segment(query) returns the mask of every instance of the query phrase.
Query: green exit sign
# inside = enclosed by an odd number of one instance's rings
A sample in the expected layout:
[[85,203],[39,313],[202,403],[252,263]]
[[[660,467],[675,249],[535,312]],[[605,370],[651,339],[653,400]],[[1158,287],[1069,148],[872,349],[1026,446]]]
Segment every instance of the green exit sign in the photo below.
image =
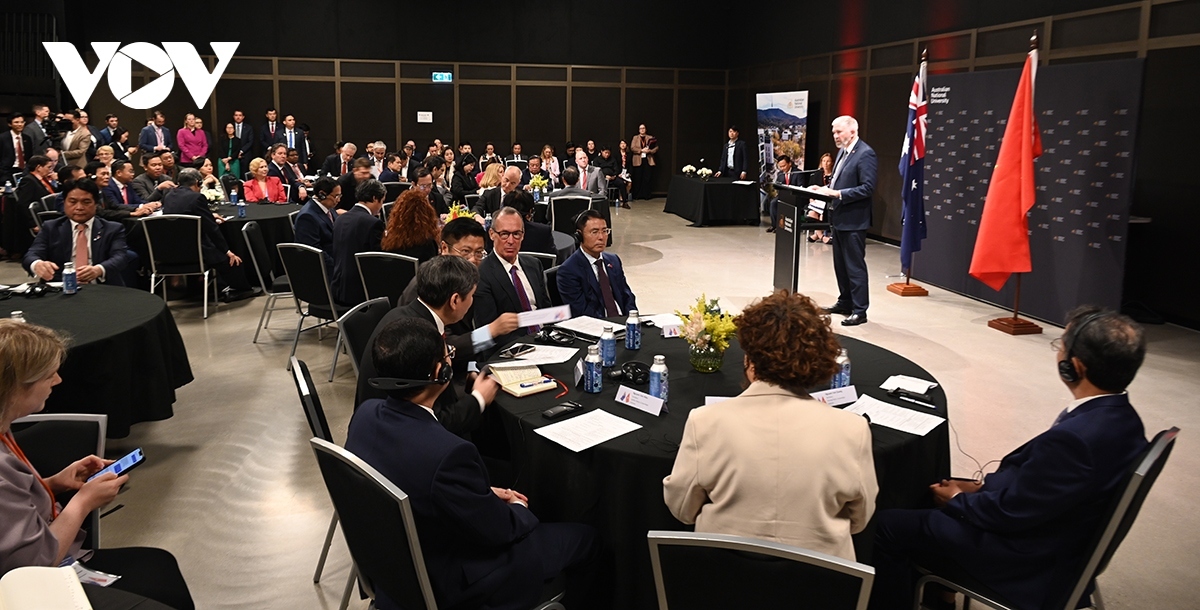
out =
[[452,72],[432,72],[432,82],[444,82],[446,83],[454,81],[453,80]]

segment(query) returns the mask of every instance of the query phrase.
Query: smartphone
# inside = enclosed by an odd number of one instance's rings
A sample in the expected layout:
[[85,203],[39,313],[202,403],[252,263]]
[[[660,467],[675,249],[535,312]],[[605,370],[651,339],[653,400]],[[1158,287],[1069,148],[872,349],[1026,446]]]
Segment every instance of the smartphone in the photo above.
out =
[[111,472],[119,476],[133,469],[137,466],[144,462],[145,458],[141,448],[137,448],[98,472],[87,479],[90,481],[105,473]]
[[502,350],[498,354],[498,358],[512,359],[531,352],[535,350],[537,346],[530,344],[516,344]]

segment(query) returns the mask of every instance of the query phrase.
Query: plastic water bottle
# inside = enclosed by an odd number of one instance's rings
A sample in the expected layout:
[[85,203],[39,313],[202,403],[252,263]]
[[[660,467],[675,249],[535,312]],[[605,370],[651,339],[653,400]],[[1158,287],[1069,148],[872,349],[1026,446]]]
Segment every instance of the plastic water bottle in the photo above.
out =
[[831,388],[837,388],[846,387],[851,385],[851,362],[848,356],[846,349],[841,349],[836,361],[838,365],[838,372],[834,375]]
[[493,221],[491,213],[489,213],[485,216],[484,223],[485,231],[490,231],[491,226]]
[[63,294],[72,295],[77,292],[78,286],[76,272],[73,262],[66,262],[64,265],[62,274],[63,288]]
[[665,356],[661,355],[656,355],[650,369],[649,388],[649,392],[652,396],[662,399],[664,404],[668,401],[669,389],[669,371],[665,361]]
[[615,336],[612,326],[605,326],[602,334],[600,338],[600,352],[602,357],[603,365],[606,368],[615,366],[616,362],[616,347]]
[[11,180],[6,180],[4,187],[4,193],[7,194],[12,193],[12,189],[13,189]]
[[231,189],[229,193],[229,200],[232,205],[238,205],[238,195],[236,189]]
[[10,313],[10,319],[18,322],[25,323],[26,321],[22,310],[15,310]]
[[640,318],[637,310],[630,310],[626,324],[625,347],[628,350],[635,350],[640,349],[641,342]]
[[237,216],[242,219],[246,218],[246,206],[243,204],[239,205],[235,204],[237,208]]
[[585,359],[584,382],[584,391],[587,393],[597,394],[601,392],[602,388],[602,363],[599,351],[599,347],[595,345],[588,346],[588,353]]

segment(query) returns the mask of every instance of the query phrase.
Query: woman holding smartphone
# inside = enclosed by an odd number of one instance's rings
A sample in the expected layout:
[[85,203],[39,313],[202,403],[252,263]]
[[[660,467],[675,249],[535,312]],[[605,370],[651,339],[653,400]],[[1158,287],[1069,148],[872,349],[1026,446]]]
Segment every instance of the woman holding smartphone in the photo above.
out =
[[[0,524],[0,576],[15,568],[30,566],[52,567],[79,561],[89,569],[122,576],[111,587],[143,596],[181,610],[194,609],[194,604],[174,557],[168,551],[152,548],[83,549],[84,532],[81,528],[89,514],[112,501],[129,477],[105,473],[89,481],[90,477],[112,462],[93,455],[74,462],[55,475],[43,480],[19,447],[10,429],[16,419],[41,411],[54,386],[62,381],[57,372],[66,356],[65,339],[50,329],[9,319],[0,320],[0,381]],[[56,501],[56,494],[76,492],[64,507]]]

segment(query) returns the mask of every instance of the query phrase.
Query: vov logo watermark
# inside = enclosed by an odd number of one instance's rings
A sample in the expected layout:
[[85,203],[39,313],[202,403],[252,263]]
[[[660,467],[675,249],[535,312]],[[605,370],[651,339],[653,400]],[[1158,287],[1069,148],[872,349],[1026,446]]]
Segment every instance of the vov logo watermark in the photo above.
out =
[[[91,46],[99,60],[94,70],[89,71],[73,44],[65,42],[43,42],[44,47],[78,106],[86,106],[107,67],[109,88],[118,101],[128,108],[141,110],[155,107],[165,100],[174,86],[174,78],[177,72],[198,107],[204,106],[240,43],[236,42],[210,42],[218,62],[211,73],[192,44],[181,42],[163,42],[161,47],[146,42],[137,42],[122,46],[117,42],[92,42]],[[160,75],[136,91],[132,91],[132,67],[134,60]]]

